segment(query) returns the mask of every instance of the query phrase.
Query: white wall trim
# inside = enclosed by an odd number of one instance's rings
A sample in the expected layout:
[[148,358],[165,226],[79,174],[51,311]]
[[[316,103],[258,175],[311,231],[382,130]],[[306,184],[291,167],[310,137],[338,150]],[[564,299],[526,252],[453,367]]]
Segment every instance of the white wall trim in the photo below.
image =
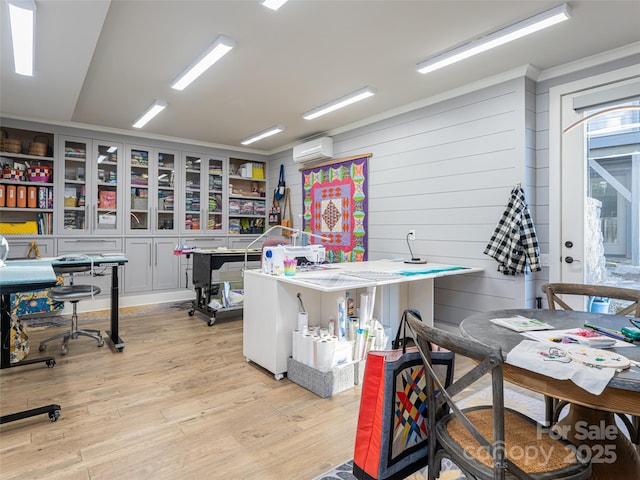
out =
[[542,71],[537,81],[540,82],[559,77],[592,67],[640,53],[640,42],[636,42],[631,44],[612,50],[578,60]]

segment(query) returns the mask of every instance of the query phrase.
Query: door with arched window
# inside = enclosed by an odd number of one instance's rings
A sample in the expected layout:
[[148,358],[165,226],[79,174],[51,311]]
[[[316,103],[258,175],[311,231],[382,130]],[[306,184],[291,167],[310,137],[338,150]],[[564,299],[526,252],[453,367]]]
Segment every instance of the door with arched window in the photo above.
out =
[[[555,185],[559,192],[549,194],[560,203],[549,207],[558,209],[558,225],[550,225],[550,232],[556,228],[556,235],[550,234],[550,240],[559,243],[555,246],[557,264],[551,268],[550,280],[572,283],[606,284],[640,289],[640,72],[633,73],[619,80],[563,93],[560,100],[560,128],[558,181]],[[550,252],[555,251],[550,244]]]

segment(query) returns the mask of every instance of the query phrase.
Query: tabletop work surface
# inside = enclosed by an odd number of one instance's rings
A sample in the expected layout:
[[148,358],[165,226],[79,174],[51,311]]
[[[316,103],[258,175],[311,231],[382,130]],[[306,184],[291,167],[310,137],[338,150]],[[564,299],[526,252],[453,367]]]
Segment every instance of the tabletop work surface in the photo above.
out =
[[[566,329],[583,327],[586,322],[590,324],[619,331],[622,326],[630,326],[628,318],[623,316],[576,311],[533,309],[514,309],[512,310],[502,310],[479,313],[466,318],[460,325],[460,330],[463,336],[473,338],[489,346],[502,348],[503,357],[522,341],[530,339],[519,333],[502,326],[493,324],[490,320],[494,318],[506,318],[519,315],[528,318],[532,318],[546,322],[556,329]],[[640,392],[640,368],[635,365],[616,374],[610,382],[609,387]],[[628,346],[606,349],[620,354],[635,362],[640,362],[640,346],[637,342]]]

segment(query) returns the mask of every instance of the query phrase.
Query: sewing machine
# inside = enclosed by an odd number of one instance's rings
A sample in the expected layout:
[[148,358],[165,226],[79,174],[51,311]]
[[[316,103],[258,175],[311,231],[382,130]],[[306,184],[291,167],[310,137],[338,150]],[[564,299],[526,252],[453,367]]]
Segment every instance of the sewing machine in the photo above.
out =
[[263,273],[272,274],[278,274],[284,272],[284,258],[297,258],[299,265],[306,261],[317,265],[324,262],[326,258],[326,251],[324,245],[309,245],[303,246],[283,245],[264,247],[262,254],[262,269]]

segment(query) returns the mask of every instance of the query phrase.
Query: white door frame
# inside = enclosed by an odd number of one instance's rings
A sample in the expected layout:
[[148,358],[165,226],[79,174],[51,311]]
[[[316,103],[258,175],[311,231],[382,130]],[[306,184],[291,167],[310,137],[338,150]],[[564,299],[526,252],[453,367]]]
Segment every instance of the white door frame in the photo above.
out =
[[640,75],[640,65],[635,65],[557,86],[549,89],[549,282],[562,282],[561,256],[563,252],[561,243],[562,239],[562,226],[561,179],[563,130],[570,124],[562,125],[562,97],[609,84],[616,83]]

